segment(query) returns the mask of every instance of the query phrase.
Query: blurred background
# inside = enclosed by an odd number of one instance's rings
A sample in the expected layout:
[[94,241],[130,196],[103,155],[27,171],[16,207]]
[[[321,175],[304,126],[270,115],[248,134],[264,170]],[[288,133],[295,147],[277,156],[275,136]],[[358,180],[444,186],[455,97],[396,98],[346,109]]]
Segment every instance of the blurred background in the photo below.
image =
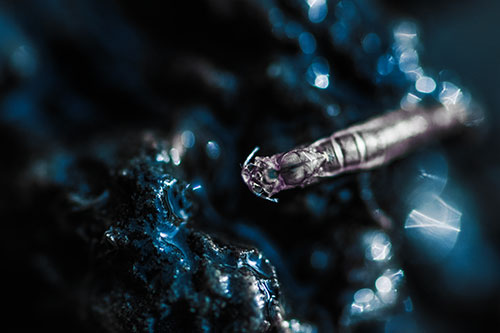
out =
[[[500,192],[499,120],[500,92],[500,41],[498,37],[500,4],[496,1],[288,0],[204,0],[169,3],[125,1],[19,1],[0,2],[0,114],[2,247],[8,316],[17,328],[61,329],[75,331],[168,331],[172,327],[201,331],[231,329],[223,323],[246,316],[236,310],[232,320],[208,316],[205,326],[189,327],[187,322],[170,326],[171,318],[151,315],[155,324],[143,319],[144,304],[127,312],[135,325],[119,327],[120,304],[103,310],[91,296],[103,287],[95,279],[100,268],[93,261],[108,254],[97,245],[114,220],[108,208],[105,223],[91,214],[75,219],[72,208],[58,203],[61,193],[68,198],[77,192],[90,205],[104,187],[114,192],[106,175],[114,173],[112,147],[148,139],[149,131],[169,144],[156,156],[156,162],[166,164],[176,178],[201,187],[204,194],[185,199],[198,207],[188,225],[231,245],[244,243],[262,252],[276,271],[283,322],[279,328],[271,321],[270,331],[315,332],[460,332],[500,326],[500,233],[498,199]],[[239,177],[240,165],[255,146],[260,146],[262,155],[285,151],[386,111],[437,103],[456,103],[483,108],[485,121],[465,133],[422,148],[407,158],[373,172],[343,177],[304,189],[281,194],[278,206],[252,196]],[[91,219],[96,237],[81,232]],[[135,295],[141,305],[141,293]]]

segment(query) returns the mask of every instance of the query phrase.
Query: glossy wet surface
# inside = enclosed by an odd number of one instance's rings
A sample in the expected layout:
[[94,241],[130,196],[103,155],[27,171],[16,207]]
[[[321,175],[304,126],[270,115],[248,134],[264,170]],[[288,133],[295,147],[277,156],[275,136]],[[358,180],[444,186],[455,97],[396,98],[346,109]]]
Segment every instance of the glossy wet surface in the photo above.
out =
[[[425,54],[435,54],[436,42],[427,31],[437,23],[407,21],[376,3],[361,1],[259,1],[182,3],[169,7],[137,3],[122,4],[93,1],[30,3],[22,1],[0,7],[1,128],[3,160],[2,235],[10,309],[14,309],[16,326],[73,331],[288,331],[297,332],[364,331],[374,332],[469,331],[487,323],[498,324],[499,269],[498,176],[495,101],[475,92],[483,81],[469,77],[464,85],[454,73],[442,69]],[[429,146],[383,169],[359,175],[350,175],[307,188],[282,192],[279,205],[253,196],[240,178],[240,165],[256,145],[266,156],[310,142],[390,109],[402,108],[411,112],[417,104],[472,105],[476,100],[486,107],[487,127]],[[437,12],[443,4],[425,4]],[[444,27],[437,35],[446,35]]]

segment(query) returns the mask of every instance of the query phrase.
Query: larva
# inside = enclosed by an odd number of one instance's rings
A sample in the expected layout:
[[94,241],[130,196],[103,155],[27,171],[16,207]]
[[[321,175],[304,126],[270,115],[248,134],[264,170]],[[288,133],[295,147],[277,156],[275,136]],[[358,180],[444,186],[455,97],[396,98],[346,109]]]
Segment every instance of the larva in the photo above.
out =
[[418,108],[412,111],[402,110],[394,111],[371,119],[365,122],[334,133],[328,137],[320,139],[308,146],[296,148],[286,152],[264,157],[254,156],[258,147],[250,154],[243,165],[241,174],[244,181],[252,192],[258,196],[273,201],[277,201],[273,196],[280,191],[296,187],[303,187],[326,178],[349,172],[371,169],[388,163],[394,159],[400,157],[430,140],[452,133],[466,124],[468,113],[463,107],[441,105],[432,109]]

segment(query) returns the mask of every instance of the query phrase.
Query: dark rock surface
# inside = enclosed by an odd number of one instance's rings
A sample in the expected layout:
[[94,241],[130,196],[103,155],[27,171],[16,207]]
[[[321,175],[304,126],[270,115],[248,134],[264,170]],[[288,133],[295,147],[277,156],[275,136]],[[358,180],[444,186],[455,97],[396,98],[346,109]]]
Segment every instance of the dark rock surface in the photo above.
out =
[[[158,2],[52,1],[19,1],[0,4],[0,119],[2,248],[9,324],[19,331],[30,329],[73,332],[289,331],[296,332],[368,331],[372,332],[473,331],[486,324],[498,325],[500,231],[496,198],[500,190],[497,127],[494,80],[475,78],[474,66],[467,67],[468,79],[460,83],[459,75],[433,67],[426,54],[436,54],[450,26],[431,15],[443,10],[444,2],[425,2],[429,12],[421,8],[423,26],[404,20],[390,9],[418,11],[421,2],[399,3],[362,1],[316,1],[318,8],[305,1],[203,1],[162,4]],[[469,95],[484,103],[489,120],[485,129],[426,147],[406,159],[374,172],[337,178],[305,189],[283,192],[278,205],[254,197],[240,179],[240,164],[257,144],[263,155],[277,153],[314,140],[389,109],[441,102],[455,93],[467,102]],[[437,88],[429,94],[417,91],[415,81],[421,70],[434,79]],[[464,18],[468,7],[461,1],[453,17]],[[489,99],[476,92],[489,91]],[[459,51],[451,61],[459,63]],[[418,228],[429,221],[431,228]]]

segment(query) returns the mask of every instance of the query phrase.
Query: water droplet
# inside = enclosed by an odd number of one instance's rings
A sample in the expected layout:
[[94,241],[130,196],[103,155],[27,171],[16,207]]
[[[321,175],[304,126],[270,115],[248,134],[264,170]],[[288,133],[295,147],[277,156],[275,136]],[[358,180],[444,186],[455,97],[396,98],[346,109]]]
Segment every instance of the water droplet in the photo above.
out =
[[180,154],[178,149],[174,148],[171,148],[170,151],[170,155],[173,162],[176,166],[180,164],[181,162]]
[[392,284],[391,279],[385,276],[381,276],[376,280],[375,285],[378,291],[382,293],[386,293],[392,290]]
[[417,27],[415,23],[406,21],[404,21],[395,27],[393,31],[394,38],[396,43],[404,46],[405,47],[414,47],[418,41]]
[[402,72],[406,73],[417,70],[419,67],[419,57],[417,51],[413,49],[410,49],[406,50],[400,55],[399,60],[399,68]]
[[311,54],[315,52],[316,48],[316,41],[314,37],[311,33],[307,32],[302,32],[299,36],[299,45],[303,53],[307,54]]
[[416,90],[422,93],[431,93],[435,90],[436,86],[436,83],[431,77],[423,76],[419,78],[418,78],[415,84],[415,86]]
[[275,7],[271,9],[268,14],[269,20],[273,27],[274,28],[281,28],[284,24],[284,16],[282,12],[277,8]]
[[463,98],[463,94],[460,88],[455,85],[452,83],[446,81],[442,83],[442,88],[439,94],[439,98],[440,102],[446,106],[452,106],[457,105],[462,103]]
[[340,113],[340,107],[338,105],[330,104],[332,105],[328,105],[326,109],[326,112],[328,116],[333,117],[338,116]]
[[329,80],[328,75],[326,75],[320,74],[322,75],[317,75],[315,79],[314,85],[318,88],[322,89],[326,89],[329,85]]
[[367,244],[366,251],[366,255],[365,255],[368,260],[377,261],[385,261],[391,259],[391,251],[392,245],[389,238],[385,233],[381,232],[376,232],[374,233],[368,233],[365,237],[365,243]]
[[182,145],[186,148],[192,148],[195,142],[195,136],[192,131],[188,130],[187,130],[182,133],[181,138]]
[[401,100],[400,105],[401,108],[408,111],[413,110],[415,109],[417,105],[421,100],[421,98],[411,93],[407,93]]
[[156,159],[156,161],[161,162],[163,162],[168,163],[170,160],[170,158],[167,152],[165,151],[160,152],[162,153],[157,154]]
[[415,203],[415,208],[409,214],[405,223],[405,230],[410,240],[417,250],[423,254],[428,254],[432,256],[432,259],[440,259],[445,257],[454,247],[461,229],[461,224],[462,212],[452,207],[435,193],[422,193],[418,198],[418,202]]
[[368,288],[364,288],[359,290],[354,294],[354,301],[357,303],[368,303],[373,300],[374,296],[374,292],[370,289]]
[[309,4],[308,16],[309,20],[314,23],[320,23],[326,18],[328,11],[326,0],[307,0],[308,6]]
[[388,54],[384,55],[380,56],[377,62],[377,71],[380,75],[385,76],[389,75],[389,74],[393,71],[395,63],[394,57]]
[[349,38],[350,32],[349,26],[344,22],[342,21],[338,21],[330,27],[330,33],[335,44],[342,45],[347,43]]
[[377,34],[373,33],[369,33],[363,38],[362,43],[363,50],[367,53],[375,53],[379,52],[381,44],[380,38],[379,38]]
[[285,33],[288,38],[297,38],[303,32],[303,28],[302,27],[299,23],[292,21],[288,23],[287,23],[285,27]]
[[324,251],[320,250],[316,250],[312,252],[310,259],[311,266],[316,269],[321,270],[325,269],[327,267],[328,263],[328,254]]
[[208,141],[206,145],[206,152],[208,156],[212,159],[218,159],[220,155],[220,148],[216,141]]

